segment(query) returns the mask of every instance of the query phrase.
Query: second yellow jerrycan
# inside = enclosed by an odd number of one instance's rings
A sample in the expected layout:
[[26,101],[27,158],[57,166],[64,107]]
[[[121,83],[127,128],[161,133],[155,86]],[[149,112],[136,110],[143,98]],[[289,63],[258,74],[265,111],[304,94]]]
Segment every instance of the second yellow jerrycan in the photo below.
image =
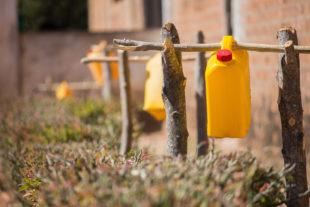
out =
[[[118,72],[118,63],[116,62],[112,62],[108,65],[110,65],[111,75],[111,79],[114,80],[118,79],[119,75]],[[114,51],[110,51],[108,54],[108,57],[116,57],[116,53]]]
[[[103,76],[103,72],[102,68],[101,63],[97,62],[92,62],[94,63],[89,63],[87,64],[91,72],[94,79],[98,85],[103,85],[104,81]],[[90,49],[87,53],[87,57],[93,58],[100,57],[101,53],[99,52],[95,52],[91,50]]]
[[225,36],[222,41],[222,48],[211,56],[208,61],[205,73],[207,108],[207,130],[208,136],[218,138],[230,137],[233,138],[242,138],[246,136],[248,132],[251,120],[251,105],[250,88],[249,65],[249,58],[246,50],[232,50],[232,46],[235,41],[232,36]]
[[159,121],[163,120],[167,117],[166,116],[161,90],[162,92],[163,79],[162,72],[161,53],[158,53],[148,61],[146,65],[147,79],[145,84],[145,88],[144,103],[143,110],[147,111],[150,114],[156,119]]

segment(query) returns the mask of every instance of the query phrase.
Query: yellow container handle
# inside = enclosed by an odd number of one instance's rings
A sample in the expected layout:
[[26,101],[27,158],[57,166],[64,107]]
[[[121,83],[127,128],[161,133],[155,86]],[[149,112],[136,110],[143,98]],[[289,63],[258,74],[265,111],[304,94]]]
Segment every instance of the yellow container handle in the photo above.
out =
[[237,41],[232,37],[234,36],[224,36],[222,42],[222,44],[221,49],[225,49],[233,51],[232,50],[233,44]]

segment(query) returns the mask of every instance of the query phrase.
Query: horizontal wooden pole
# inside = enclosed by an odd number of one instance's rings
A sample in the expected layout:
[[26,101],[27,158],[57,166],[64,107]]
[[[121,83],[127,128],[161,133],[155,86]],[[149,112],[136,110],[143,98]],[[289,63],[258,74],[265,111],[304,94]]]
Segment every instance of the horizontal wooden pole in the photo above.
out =
[[[86,64],[94,62],[118,62],[118,57],[111,57],[100,56],[96,57],[92,57],[90,58],[86,57],[82,58],[80,62],[84,64]],[[132,56],[128,59],[132,62],[147,62],[150,58],[150,56]]]
[[[90,58],[86,57],[83,58],[79,61],[83,64],[86,64],[94,62],[117,62],[118,60],[118,58],[116,57],[110,57],[100,56],[95,58],[93,57]],[[153,57],[151,56],[129,56],[129,61],[132,62],[143,62],[143,63],[148,61]],[[195,60],[195,56],[193,55],[184,55],[182,58],[183,61],[193,61]],[[207,58],[208,58],[207,54],[206,57]]]
[[[144,41],[114,39],[113,42],[115,48],[123,50],[132,51],[137,51],[158,50],[163,50],[163,43],[149,42],[142,42]],[[284,53],[285,49],[284,45],[261,44],[251,43],[239,43],[241,42],[233,44],[233,49],[244,49],[250,51],[263,52],[267,52]],[[206,44],[174,44],[174,48],[179,51],[186,52],[196,52],[215,51],[221,48],[221,43],[208,43]],[[299,53],[303,53],[310,54],[310,46],[306,46],[294,45],[294,50]]]
[[[115,48],[123,50],[133,51],[137,51],[158,50],[163,50],[163,43],[147,42],[132,40],[125,40],[127,39],[122,40],[118,39],[114,39],[113,41],[114,45]],[[207,51],[213,51],[217,50],[221,47],[221,43],[213,43],[211,44],[174,44],[175,51],[176,50],[186,52],[193,52],[202,51],[200,52]]]
[[[101,86],[99,85],[95,82],[69,82],[68,84],[71,89],[74,90],[84,90],[97,89],[101,89]],[[56,89],[61,83],[51,83],[49,84],[47,83],[43,84],[39,84],[37,87],[39,91],[55,91]]]

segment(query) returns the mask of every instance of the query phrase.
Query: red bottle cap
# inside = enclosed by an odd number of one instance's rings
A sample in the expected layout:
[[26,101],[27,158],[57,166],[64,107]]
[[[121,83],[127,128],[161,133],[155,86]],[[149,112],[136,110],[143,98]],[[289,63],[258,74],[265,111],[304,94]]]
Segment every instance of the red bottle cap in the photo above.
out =
[[222,49],[218,51],[217,52],[217,60],[221,61],[223,62],[232,60],[232,51],[226,49]]
[[86,55],[87,55],[93,51],[90,49],[88,49],[86,53]]

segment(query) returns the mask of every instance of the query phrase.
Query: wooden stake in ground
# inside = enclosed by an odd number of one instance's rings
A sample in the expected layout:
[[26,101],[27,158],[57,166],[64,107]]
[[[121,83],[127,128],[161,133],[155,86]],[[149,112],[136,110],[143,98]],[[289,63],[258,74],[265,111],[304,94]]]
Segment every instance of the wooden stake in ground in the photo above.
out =
[[121,141],[120,154],[124,155],[125,154],[129,152],[131,148],[132,138],[132,118],[131,97],[131,92],[130,77],[128,61],[128,55],[127,51],[118,50],[118,56],[119,60],[118,62],[120,89],[121,106],[122,118],[122,128]]
[[[102,89],[102,94],[103,98],[106,102],[110,102],[111,98],[111,71],[110,64],[108,62],[104,62],[103,65],[104,70],[102,74],[104,75],[104,83]],[[103,55],[107,57],[108,56],[108,52],[105,48],[103,51]]]
[[[197,52],[196,56],[195,67],[195,85],[196,109],[197,131],[198,156],[205,155],[207,151],[208,147],[207,127],[207,123],[206,100],[206,94],[205,75],[206,63],[205,52]],[[196,35],[196,43],[203,43],[204,41],[203,33],[200,30]]]
[[167,128],[167,152],[169,156],[175,156],[182,155],[182,156],[187,154],[187,142],[188,134],[186,122],[185,92],[186,79],[183,74],[182,67],[182,60],[181,53],[174,50],[173,44],[177,44],[180,43],[179,37],[177,31],[175,27],[172,23],[168,23],[163,26],[161,30],[162,40],[164,43],[162,54],[163,83],[162,94],[166,112]]
[[282,137],[283,145],[282,152],[285,165],[291,166],[295,165],[294,169],[291,173],[293,180],[288,178],[286,179],[287,185],[287,207],[309,207],[309,201],[308,196],[298,198],[299,194],[304,193],[307,189],[306,153],[305,151],[306,141],[303,130],[303,112],[301,99],[300,82],[300,70],[299,55],[294,49],[294,45],[298,44],[296,31],[292,28],[284,28],[278,31],[277,37],[279,44],[285,46],[285,54],[279,54],[279,68],[277,76],[279,87],[278,107],[280,112],[282,129]]

